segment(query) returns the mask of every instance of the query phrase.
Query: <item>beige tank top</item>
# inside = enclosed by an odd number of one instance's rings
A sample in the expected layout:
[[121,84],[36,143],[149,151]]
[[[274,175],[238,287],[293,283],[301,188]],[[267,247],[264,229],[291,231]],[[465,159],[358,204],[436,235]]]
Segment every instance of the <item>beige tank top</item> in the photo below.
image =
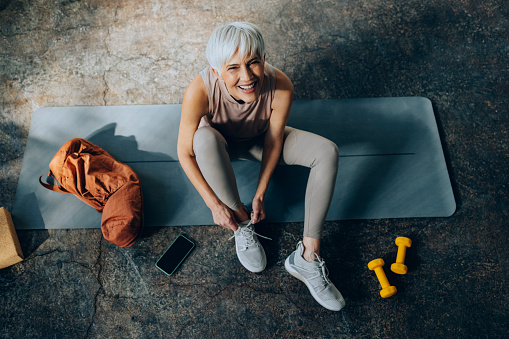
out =
[[252,138],[262,134],[268,129],[271,112],[271,107],[275,92],[276,78],[274,68],[265,62],[264,79],[258,100],[248,103],[238,103],[228,92],[224,83],[215,75],[210,66],[200,72],[204,81],[208,95],[209,105],[209,111],[206,115],[202,117],[199,127],[206,126],[210,126],[216,129],[224,136],[240,141]]

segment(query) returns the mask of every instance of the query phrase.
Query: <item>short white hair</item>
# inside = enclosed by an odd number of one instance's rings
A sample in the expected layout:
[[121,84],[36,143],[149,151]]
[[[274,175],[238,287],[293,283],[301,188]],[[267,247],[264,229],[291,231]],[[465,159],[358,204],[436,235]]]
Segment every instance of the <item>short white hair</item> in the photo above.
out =
[[206,50],[206,55],[210,65],[214,69],[219,72],[224,65],[229,61],[238,50],[242,58],[253,56],[257,56],[263,58],[265,54],[265,44],[260,29],[254,24],[246,22],[234,22],[216,28],[209,39]]

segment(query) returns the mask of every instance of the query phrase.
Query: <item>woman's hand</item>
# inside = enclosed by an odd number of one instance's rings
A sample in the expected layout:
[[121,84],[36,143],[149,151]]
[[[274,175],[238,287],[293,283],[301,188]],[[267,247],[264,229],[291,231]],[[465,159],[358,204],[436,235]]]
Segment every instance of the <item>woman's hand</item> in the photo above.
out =
[[257,223],[261,221],[266,218],[265,212],[263,199],[256,197],[254,197],[252,202],[252,206],[251,219],[252,223]]
[[230,230],[235,231],[239,228],[235,218],[233,211],[227,206],[223,203],[221,201],[218,205],[214,206],[211,210],[213,217],[214,223],[227,229],[232,229]]

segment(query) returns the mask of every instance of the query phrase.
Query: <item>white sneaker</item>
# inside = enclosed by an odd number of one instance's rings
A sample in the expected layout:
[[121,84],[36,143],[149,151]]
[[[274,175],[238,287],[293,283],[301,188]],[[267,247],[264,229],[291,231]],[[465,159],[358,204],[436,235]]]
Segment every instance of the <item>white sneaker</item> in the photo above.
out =
[[271,239],[257,234],[254,230],[254,225],[248,220],[240,224],[238,229],[230,239],[235,238],[237,256],[242,265],[248,270],[255,273],[263,271],[266,266],[266,257],[265,252],[256,235],[269,239]]
[[285,262],[285,267],[288,272],[295,277],[305,283],[314,298],[319,304],[328,309],[334,311],[338,311],[345,306],[345,302],[341,294],[334,285],[328,278],[328,272],[324,262],[315,252],[316,258],[312,263],[308,262],[302,257],[304,250],[302,242],[299,242],[295,251],[291,253]]

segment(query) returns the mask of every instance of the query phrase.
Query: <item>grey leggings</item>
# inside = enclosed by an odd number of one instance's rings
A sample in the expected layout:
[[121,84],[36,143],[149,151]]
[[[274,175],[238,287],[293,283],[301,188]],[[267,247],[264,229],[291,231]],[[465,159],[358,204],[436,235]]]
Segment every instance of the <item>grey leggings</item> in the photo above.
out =
[[[338,166],[338,149],[335,143],[321,136],[286,126],[284,136],[284,143],[279,162],[280,164],[305,166],[311,169],[306,189],[305,202],[304,236],[317,239],[321,238],[324,221],[329,208],[334,190]],[[261,161],[263,152],[263,135],[244,142],[233,142],[224,138],[216,129],[206,126],[198,129],[194,136],[193,147],[198,165],[205,179],[220,200],[233,210],[238,210],[242,205],[239,195],[230,157]]]

